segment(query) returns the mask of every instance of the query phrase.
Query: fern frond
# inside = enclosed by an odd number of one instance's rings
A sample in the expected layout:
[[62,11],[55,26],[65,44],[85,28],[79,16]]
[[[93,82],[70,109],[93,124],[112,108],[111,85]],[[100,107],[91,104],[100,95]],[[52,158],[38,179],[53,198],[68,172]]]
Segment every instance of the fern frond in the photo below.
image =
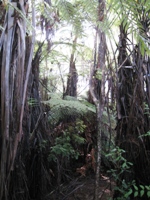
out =
[[[128,33],[132,33],[136,37],[137,41],[137,43],[139,43],[142,55],[144,55],[144,53],[147,53],[149,56],[149,40],[147,35],[146,34],[147,30],[148,32],[149,27],[144,27],[147,20],[149,20],[150,14],[149,15],[150,6],[149,1],[141,0],[143,1],[125,0],[127,1],[117,0],[110,0],[109,3],[110,8],[110,12],[114,12],[118,17],[120,24],[122,24],[124,28]],[[115,24],[115,19],[114,22]]]
[[61,99],[58,95],[57,97],[53,96],[49,101],[43,101],[44,104],[49,105],[51,110],[49,114],[49,120],[51,124],[57,124],[61,119],[62,121],[65,120],[66,118],[75,117],[82,117],[93,116],[93,118],[96,113],[96,110],[94,105],[90,104],[87,105],[72,97],[68,96],[65,97],[65,99]]
[[[51,99],[47,101],[43,101],[42,103],[43,103],[50,106],[49,119],[49,121],[51,125],[55,125],[61,121],[65,121],[66,119],[70,119],[74,117],[81,118],[83,118],[87,120],[96,119],[96,110],[95,105],[92,104],[85,100],[79,100],[74,97],[68,96],[65,97],[65,99],[62,99],[61,96],[55,93],[54,93],[52,94],[51,95]],[[109,134],[106,127],[108,127],[110,126],[110,122],[111,120],[111,125],[112,129],[114,129],[116,125],[116,121],[114,116],[112,114],[110,117],[110,121],[108,119],[108,115],[106,111],[103,112],[102,121],[102,129],[105,133],[107,135]]]

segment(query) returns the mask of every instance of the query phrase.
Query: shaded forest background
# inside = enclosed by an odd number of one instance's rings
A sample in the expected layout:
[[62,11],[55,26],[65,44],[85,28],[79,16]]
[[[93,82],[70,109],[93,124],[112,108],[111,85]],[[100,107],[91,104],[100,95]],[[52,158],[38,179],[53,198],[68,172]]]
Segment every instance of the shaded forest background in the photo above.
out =
[[150,2],[145,0],[128,0],[124,1],[118,0],[69,0],[43,0],[35,1],[18,0],[14,1],[0,1],[0,136],[0,200],[29,200],[68,199],[75,186],[66,192],[64,190],[65,186],[80,177],[84,178],[92,175],[94,179],[93,200],[101,199],[99,192],[101,173],[106,173],[115,184],[113,199],[117,200],[136,199],[150,199],[150,193],[150,74],[150,52],[149,48],[150,38]]

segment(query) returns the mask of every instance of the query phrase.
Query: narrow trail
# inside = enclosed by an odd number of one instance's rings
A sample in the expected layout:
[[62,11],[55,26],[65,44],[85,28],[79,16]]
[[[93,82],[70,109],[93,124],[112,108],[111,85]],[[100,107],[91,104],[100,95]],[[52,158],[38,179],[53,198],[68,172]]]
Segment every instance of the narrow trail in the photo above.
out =
[[[70,183],[66,185],[61,185],[60,188],[61,193],[60,191],[59,197],[58,194],[56,191],[52,194],[51,199],[54,200],[93,200],[94,194],[94,188],[95,182],[94,175],[90,175],[85,177],[83,176],[78,177],[75,179],[70,181]],[[113,189],[115,185],[115,184],[109,177],[102,175],[101,174],[99,193],[99,199],[102,200],[112,200],[113,194]]]

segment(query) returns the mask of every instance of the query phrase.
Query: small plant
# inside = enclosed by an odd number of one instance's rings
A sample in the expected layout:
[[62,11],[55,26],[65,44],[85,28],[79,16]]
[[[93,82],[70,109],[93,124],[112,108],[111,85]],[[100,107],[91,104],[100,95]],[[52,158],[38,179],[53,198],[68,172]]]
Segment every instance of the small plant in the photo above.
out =
[[148,116],[149,119],[150,117],[150,109],[148,104],[144,102],[144,114]]
[[64,158],[68,158],[70,157],[75,158],[77,159],[79,154],[75,150],[71,144],[71,140],[70,136],[67,132],[63,132],[62,136],[58,137],[55,141],[55,145],[52,147],[51,148],[50,155],[49,153],[49,158],[47,159],[56,161],[56,159],[60,156]]
[[130,182],[126,182],[123,178],[123,180],[120,179],[121,175],[126,172],[131,173],[131,166],[133,165],[132,163],[127,161],[123,156],[123,155],[125,152],[124,150],[119,148],[120,147],[116,147],[108,154],[105,156],[112,161],[114,165],[114,169],[107,170],[113,177],[115,181],[119,183],[119,186],[116,186],[115,189],[117,191],[120,193],[120,197],[115,198],[115,200],[126,200],[131,198],[129,197],[133,194],[134,198],[138,196],[142,197],[146,194],[149,199],[150,195],[150,186],[146,186],[142,185],[137,186],[135,179]]
[[150,129],[148,132],[144,134],[139,136],[139,138],[143,137],[150,136]]
[[75,127],[73,126],[68,126],[68,128],[66,130],[62,131],[62,135],[56,138],[55,140],[55,144],[51,149],[48,160],[54,160],[54,161],[60,156],[64,158],[65,158],[69,159],[70,157],[73,158],[78,159],[79,153],[76,149],[75,146],[82,144],[85,142],[85,139],[79,134],[83,133],[86,127],[83,122],[82,120],[77,120],[76,123]]
[[128,162],[127,161],[123,156],[123,152],[124,154],[125,152],[124,150],[119,148],[120,147],[115,147],[110,153],[105,156],[109,159],[110,159],[114,166],[114,169],[111,169],[108,171],[113,177],[116,182],[119,182],[119,186],[117,186],[116,185],[115,190],[119,191],[119,192],[122,196],[123,197],[119,197],[115,200],[121,200],[126,199],[131,195],[132,191],[130,189],[131,184],[126,182],[125,180],[120,180],[120,176],[126,171],[126,172],[130,170],[130,168],[132,165],[132,163]]
[[150,195],[150,184],[149,186],[145,185],[147,186],[141,185],[138,186],[140,187],[136,186],[136,184],[134,180],[133,183],[134,193],[134,197],[140,196],[141,197],[142,197],[146,194],[149,199]]
[[29,99],[28,100],[28,105],[31,106],[39,106],[39,103],[37,99],[31,98]]

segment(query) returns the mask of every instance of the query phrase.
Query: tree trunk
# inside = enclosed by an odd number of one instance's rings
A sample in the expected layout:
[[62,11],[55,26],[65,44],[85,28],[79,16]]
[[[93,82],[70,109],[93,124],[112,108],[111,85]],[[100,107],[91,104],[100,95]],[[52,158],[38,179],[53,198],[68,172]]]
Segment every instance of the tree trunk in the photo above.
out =
[[[14,169],[14,164],[17,154],[17,150],[23,136],[22,123],[24,108],[24,100],[26,92],[26,88],[24,88],[24,79],[26,74],[25,69],[26,42],[25,40],[26,34],[26,24],[25,19],[21,17],[16,20],[15,15],[16,10],[18,5],[22,12],[24,16],[25,14],[24,4],[22,1],[18,3],[11,3],[15,7],[8,6],[8,9],[6,13],[7,17],[4,25],[4,30],[1,36],[1,47],[0,51],[1,57],[1,89],[0,93],[1,97],[0,115],[1,121],[1,134],[0,167],[0,199],[8,199],[9,197],[10,185],[11,175]],[[31,67],[31,61],[29,64]],[[32,54],[32,50],[30,53]]]
[[[96,66],[94,64],[91,71],[90,86],[90,93],[93,101],[96,107],[97,127],[97,138],[96,157],[96,170],[95,185],[95,189],[94,200],[98,200],[99,198],[99,187],[100,177],[101,157],[101,149],[102,149],[101,145],[102,125],[102,115],[104,110],[105,102],[105,64],[106,46],[106,42],[105,33],[100,29],[97,30],[97,31],[99,38],[98,58],[97,62],[96,61],[96,56],[94,56],[95,58],[94,63],[97,63]],[[98,18],[100,22],[103,22],[104,18],[105,2],[105,1],[101,0],[103,1],[99,1],[98,14]],[[95,41],[95,45],[97,44]],[[95,49],[96,51],[96,46]]]
[[68,95],[70,96],[77,97],[77,85],[78,77],[76,68],[75,64],[75,60],[74,55],[75,57],[75,51],[77,40],[77,36],[76,36],[73,42],[72,53],[70,59],[69,73],[67,81],[67,86],[64,96]]
[[[127,45],[127,33],[121,24],[120,29],[120,39],[119,44],[120,44],[118,61],[119,65],[118,74],[118,85],[117,100],[118,98],[117,107],[118,118],[117,131],[116,144],[121,148],[125,150],[124,156],[127,161],[133,163],[133,167],[131,167],[130,172],[125,171],[120,175],[120,180],[124,179],[126,183],[130,183],[135,179],[137,185],[142,184],[146,185],[150,176],[150,170],[145,171],[145,167],[149,166],[148,162],[149,148],[147,145],[149,140],[141,136],[146,133],[149,129],[149,121],[147,125],[148,116],[145,112],[145,102],[147,105],[147,95],[144,89],[143,64],[144,58],[141,54],[138,44],[132,51],[128,56],[127,50],[128,46]],[[119,197],[120,193],[116,192],[114,198]],[[122,184],[121,182],[117,182],[118,186]],[[145,196],[144,199],[148,199]],[[149,87],[147,84],[147,88]],[[143,163],[147,163],[146,165]],[[132,64],[131,60],[132,58]]]

